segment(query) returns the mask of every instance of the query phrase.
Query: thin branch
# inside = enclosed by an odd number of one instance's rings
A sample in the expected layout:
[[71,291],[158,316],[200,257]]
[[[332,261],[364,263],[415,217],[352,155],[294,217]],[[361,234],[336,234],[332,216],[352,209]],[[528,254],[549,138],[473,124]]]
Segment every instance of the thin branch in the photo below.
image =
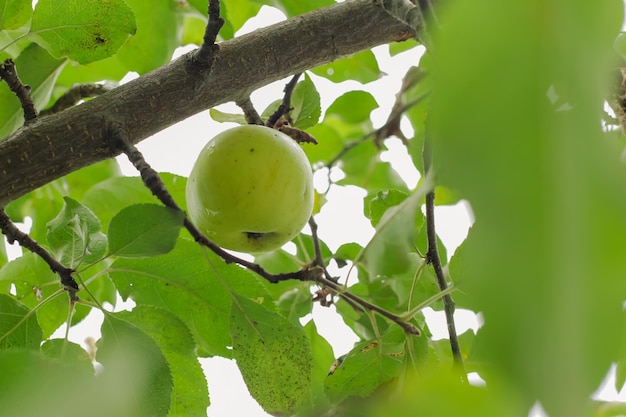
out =
[[18,76],[14,62],[10,59],[6,59],[2,65],[0,65],[0,78],[5,81],[8,86],[18,99],[23,109],[24,113],[25,124],[27,124],[34,120],[38,117],[36,109],[31,95],[31,91],[30,87],[22,83]]
[[291,100],[292,94],[294,89],[297,84],[298,80],[302,73],[295,73],[292,78],[286,85],[284,89],[284,95],[281,103],[278,108],[268,119],[266,123],[267,126],[272,127],[278,122],[281,117],[288,114],[291,108]]
[[262,119],[254,107],[251,101],[249,96],[244,99],[236,101],[236,105],[240,107],[243,111],[247,122],[249,124],[264,125],[264,123]]
[[217,51],[219,47],[216,43],[217,36],[221,28],[224,24],[224,19],[220,17],[220,0],[209,0],[207,26],[206,26],[202,44],[195,52],[193,61],[205,68],[211,68]]
[[84,99],[98,96],[112,90],[116,85],[109,83],[103,84],[77,84],[73,86],[55,102],[53,106],[40,112],[41,117],[51,114],[56,113],[74,106]]
[[308,223],[311,230],[312,238],[314,245],[315,257],[312,264],[323,268],[324,275],[327,279],[337,283],[337,279],[331,276],[328,272],[323,257],[321,247],[321,243],[318,234],[317,235],[318,226],[313,216],[312,215],[309,219]]
[[[426,256],[428,261],[433,267],[439,288],[443,293],[448,291],[448,284],[444,274],[441,260],[438,249],[437,237],[435,225],[435,193],[433,188],[426,196],[426,222],[428,247]],[[444,307],[450,343],[454,364],[462,381],[467,382],[467,374],[464,366],[462,354],[456,329],[454,319],[455,304],[450,294],[448,293],[442,299]],[[432,165],[432,150],[427,136],[424,142],[423,159],[424,168],[425,172],[430,173]]]
[[70,296],[70,301],[75,302],[79,299],[76,295],[79,287],[72,276],[74,270],[66,267],[61,264],[44,248],[27,234],[18,229],[16,225],[11,221],[4,209],[0,209],[0,229],[10,243],[18,242],[20,246],[27,249],[37,255],[45,261],[53,272],[59,275],[62,284]]

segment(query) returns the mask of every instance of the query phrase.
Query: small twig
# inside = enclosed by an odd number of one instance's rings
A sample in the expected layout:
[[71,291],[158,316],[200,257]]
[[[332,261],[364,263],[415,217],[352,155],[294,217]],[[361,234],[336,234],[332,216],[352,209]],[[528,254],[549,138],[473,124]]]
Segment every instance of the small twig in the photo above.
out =
[[9,218],[4,209],[0,209],[0,229],[7,238],[8,242],[12,244],[17,241],[21,247],[25,248],[42,258],[48,265],[52,271],[60,276],[61,283],[70,296],[71,302],[75,302],[79,299],[76,294],[79,289],[79,287],[72,276],[74,270],[66,267],[61,264],[44,248],[27,234],[18,229],[16,225]]
[[291,106],[291,100],[292,94],[294,89],[297,84],[298,80],[302,73],[296,73],[292,78],[286,85],[284,89],[284,95],[281,103],[278,108],[268,119],[266,123],[267,126],[272,127],[278,122],[281,117],[288,114],[290,110]]
[[328,272],[323,257],[321,248],[321,244],[317,232],[318,226],[313,216],[310,216],[308,223],[312,234],[312,238],[314,245],[315,257],[312,264],[323,268],[324,275],[327,279],[332,281],[337,282],[337,279],[331,276]]
[[104,84],[77,84],[73,86],[55,102],[53,106],[40,112],[40,116],[44,116],[62,111],[75,105],[86,98],[95,97],[112,90],[116,86],[110,83]]
[[408,333],[414,335],[420,335],[421,333],[417,327],[411,323],[403,319],[399,316],[390,312],[387,310],[369,302],[346,290],[342,285],[327,279],[321,276],[319,276],[316,281],[318,283],[328,288],[329,288],[339,296],[343,298],[351,304],[356,304],[368,310],[374,311],[392,321]]
[[264,123],[260,116],[254,107],[249,97],[245,97],[247,98],[237,101],[236,100],[236,105],[240,107],[243,111],[245,116],[246,122],[249,124],[264,125]]
[[202,45],[198,48],[194,54],[193,61],[203,67],[207,68],[211,67],[219,46],[215,43],[219,32],[224,23],[224,19],[220,17],[220,0],[209,0],[207,25],[205,31]]
[[18,76],[14,62],[10,59],[6,59],[2,65],[0,65],[0,78],[5,81],[8,86],[18,99],[23,109],[24,113],[25,125],[36,119],[38,115],[31,95],[31,91],[30,87],[22,83]]
[[[433,188],[426,196],[425,208],[426,210],[426,220],[428,249],[426,255],[428,263],[432,265],[434,270],[439,288],[443,292],[447,292],[448,288],[448,284],[444,274],[441,259],[439,255],[436,230],[435,225],[435,193]],[[462,354],[454,320],[455,305],[451,296],[448,292],[442,299],[445,313],[450,343],[454,364],[458,371],[462,381],[467,382],[467,374],[464,366]],[[432,165],[432,150],[427,136],[424,142],[423,157],[424,171],[430,174]]]

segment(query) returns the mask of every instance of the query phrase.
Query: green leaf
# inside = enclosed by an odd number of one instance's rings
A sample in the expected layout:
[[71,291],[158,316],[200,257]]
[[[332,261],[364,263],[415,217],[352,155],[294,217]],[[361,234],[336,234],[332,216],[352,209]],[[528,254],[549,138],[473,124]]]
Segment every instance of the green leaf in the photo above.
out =
[[163,206],[148,204],[138,204],[126,208],[121,211],[112,219],[108,229],[109,245],[109,253],[121,257],[148,257],[164,254],[172,250],[175,244],[185,217],[184,212],[171,209]]
[[159,416],[165,417],[169,411],[172,393],[172,375],[165,357],[159,347],[152,338],[133,324],[116,317],[119,315],[107,314],[101,328],[102,337],[98,342],[97,360],[103,365],[106,372],[116,373],[123,370],[123,375],[138,376],[138,383],[127,386],[131,391],[126,395],[134,398],[133,407],[138,417]]
[[328,123],[324,122],[311,127],[306,131],[318,140],[318,146],[307,146],[302,148],[305,152],[312,163],[320,162],[327,164],[342,151],[344,144],[342,137],[339,132]]
[[210,117],[217,122],[224,123],[228,122],[237,123],[241,125],[245,125],[248,124],[243,114],[236,114],[223,112],[214,108],[210,108],[209,113]]
[[176,316],[166,310],[148,306],[136,306],[131,312],[120,312],[117,316],[135,326],[154,340],[165,357],[172,375],[173,387],[169,412],[168,416],[206,417],[206,409],[209,405],[209,395],[206,380],[195,352],[196,346],[189,330]]
[[274,415],[291,415],[305,405],[311,394],[311,369],[312,365],[311,346],[304,333],[302,327],[293,325],[281,316],[246,298],[236,295],[230,313],[230,331],[233,343],[233,355],[251,394],[263,408],[267,412]]
[[[605,140],[600,121],[607,70],[612,64],[612,44],[624,17],[622,1],[586,2],[575,4],[560,0],[532,3],[521,0],[502,2],[461,0],[448,10],[446,28],[437,39],[437,73],[429,117],[429,134],[432,138],[438,181],[457,190],[470,201],[477,221],[463,246],[463,255],[449,266],[454,280],[460,279],[468,307],[484,313],[485,325],[477,336],[476,344],[481,343],[483,356],[497,373],[485,372],[486,385],[509,385],[528,405],[539,400],[548,415],[584,414],[591,394],[601,383],[611,363],[617,359],[625,293],[626,258],[621,253],[626,244],[626,198],[626,171],[611,143]],[[537,17],[550,19],[550,25],[536,25]],[[569,103],[569,110],[554,104],[555,93],[560,103]],[[476,31],[475,19],[481,19],[481,30]]]
[[359,123],[368,120],[371,112],[379,105],[370,93],[363,91],[348,91],[336,99],[327,110],[326,116],[332,114],[336,115],[346,122],[349,123]]
[[56,359],[75,370],[77,374],[81,374],[87,379],[94,374],[94,369],[89,354],[79,345],[68,341],[64,339],[51,339],[44,342],[41,347],[41,353],[45,356],[52,359]]
[[72,61],[67,63],[59,76],[57,86],[64,86],[68,89],[76,83],[93,83],[101,81],[107,81],[116,82],[121,80],[128,72],[125,64],[121,62],[117,55],[91,63],[82,65]]
[[327,395],[334,401],[340,401],[351,396],[366,397],[373,393],[380,385],[398,376],[402,367],[404,352],[404,334],[396,327],[391,327],[389,331],[384,335],[382,340],[369,340],[358,343],[347,355],[341,364],[326,379],[325,386]]
[[412,38],[408,39],[408,40],[400,42],[394,42],[389,44],[389,52],[392,57],[397,55],[401,53],[414,48],[420,45],[418,41]]
[[414,249],[418,229],[423,222],[423,216],[421,212],[421,207],[428,185],[422,184],[418,190],[408,197],[399,205],[389,208],[381,218],[377,225],[375,234],[359,255],[358,260],[366,266],[371,277],[375,277],[379,275],[393,275],[406,271],[411,263],[410,256]]
[[25,25],[30,19],[32,12],[32,0],[2,0],[0,3],[0,10],[2,10],[2,14],[0,16],[0,30],[13,30]]
[[0,270],[0,282],[10,283],[14,285],[16,295],[22,304],[31,309],[37,308],[36,317],[44,338],[48,337],[61,325],[67,321],[68,313],[68,300],[66,294],[60,293],[40,307],[39,304],[62,288],[59,280],[59,276],[52,272],[47,264],[39,257],[31,253],[27,253],[22,256],[11,261]]
[[[226,22],[220,31],[220,36],[225,40],[233,38],[236,31],[240,29],[246,21],[248,21],[251,17],[256,16],[262,6],[258,2],[250,1],[228,0],[221,2],[221,13]],[[207,3],[203,0],[191,0],[192,4],[196,5],[197,9],[201,11],[205,16],[207,13]]]
[[[93,211],[99,218],[104,228],[108,230],[108,226],[113,216],[119,212],[124,208],[134,204],[145,203],[158,203],[158,200],[144,184],[140,177],[114,177],[103,181],[95,185],[86,192],[83,203]],[[185,194],[186,178],[172,174],[164,173],[159,174],[167,189],[182,210],[186,210],[185,199]]]
[[277,310],[290,321],[296,325],[299,325],[299,319],[311,313],[313,305],[312,301],[312,297],[309,284],[301,284],[300,286],[284,292],[277,300]]
[[42,333],[41,329],[37,323],[35,316],[29,309],[9,295],[0,294],[0,349],[4,350],[8,349],[21,347],[34,349],[38,349],[42,339]]
[[[15,61],[16,68],[22,82],[31,87],[31,94],[36,108],[40,110],[46,106],[48,102],[57,78],[66,61],[61,59],[55,59],[43,48],[35,44],[31,44],[24,50]],[[18,100],[5,83],[1,83],[0,88],[0,137],[7,136],[23,124],[23,110]]]
[[200,248],[195,242],[180,239],[173,251],[158,257],[142,259],[117,259],[110,268],[110,276],[124,300],[130,297],[139,305],[151,305],[169,310],[185,323],[190,329],[199,348],[199,356],[220,356],[229,358],[232,354],[228,347],[232,344],[228,331],[231,300],[228,289],[257,300],[271,308],[273,301],[256,275],[233,264],[228,265],[220,258]]
[[[328,341],[319,335],[315,322],[311,320],[304,326],[304,330],[311,346],[313,370],[312,371],[312,412],[308,415],[322,415],[321,410],[328,402],[325,393],[325,381],[335,359],[332,347]],[[316,409],[320,411],[315,412]]]
[[83,263],[95,262],[104,256],[107,246],[107,238],[101,231],[100,222],[91,210],[69,197],[64,197],[65,205],[57,217],[49,222],[47,238],[50,248],[55,257],[64,265],[70,268],[74,268]]
[[294,126],[301,129],[305,129],[313,126],[318,123],[321,112],[320,96],[314,84],[308,75],[305,74],[304,80],[298,83],[294,89],[291,100],[291,107],[293,108],[290,113]]
[[179,44],[179,27],[183,22],[173,11],[174,3],[170,0],[125,0],[132,9],[136,20],[137,33],[126,42],[117,52],[117,56],[125,65],[128,70],[137,72],[142,75],[165,64],[170,61],[174,51]]
[[135,34],[136,30],[135,17],[131,8],[122,0],[40,0],[37,4],[33,13],[30,36],[38,43],[44,47],[55,57],[61,57],[66,56],[80,63],[85,64],[112,56],[127,40],[129,36]]
[[388,190],[384,191],[381,191],[377,193],[375,198],[370,201],[368,218],[371,220],[372,226],[376,227],[384,214],[389,208],[399,204],[407,198],[408,194],[397,190]]
[[382,74],[378,66],[375,56],[372,51],[366,50],[345,58],[312,69],[312,72],[318,75],[337,83],[350,80],[355,80],[365,84],[376,80],[380,78]]
[[[272,0],[268,3],[285,12],[288,17],[299,15],[320,8],[334,4],[334,0],[309,0],[305,2],[298,0]],[[266,4],[269,2],[262,0],[253,0],[257,3]]]

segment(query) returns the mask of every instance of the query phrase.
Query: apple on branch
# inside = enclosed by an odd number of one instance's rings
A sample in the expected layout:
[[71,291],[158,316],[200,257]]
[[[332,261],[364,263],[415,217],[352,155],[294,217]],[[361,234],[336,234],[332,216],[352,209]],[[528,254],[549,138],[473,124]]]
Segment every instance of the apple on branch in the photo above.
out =
[[257,253],[277,249],[297,235],[307,222],[312,212],[314,196],[313,179],[310,163],[300,145],[283,133],[268,127],[257,125],[246,125],[227,130],[217,135],[203,148],[189,176],[186,191],[188,213],[193,223],[210,239],[221,247],[241,252]]

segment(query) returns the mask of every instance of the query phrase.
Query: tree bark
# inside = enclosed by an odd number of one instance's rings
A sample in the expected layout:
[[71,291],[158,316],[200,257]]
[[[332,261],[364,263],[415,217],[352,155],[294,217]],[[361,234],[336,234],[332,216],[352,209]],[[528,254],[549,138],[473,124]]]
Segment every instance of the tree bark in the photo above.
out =
[[[171,125],[219,104],[244,98],[256,89],[269,83],[378,45],[407,39],[415,35],[413,29],[398,21],[383,9],[376,0],[355,0],[337,4],[302,15],[220,44],[215,61],[210,71],[202,71],[192,62],[190,53],[152,72],[85,103],[52,115],[41,118],[21,128],[0,142],[0,207],[21,196],[49,182],[81,168],[119,154],[119,149],[110,139],[111,126],[121,129],[129,142],[136,143]],[[172,146],[178,138],[172,138]]]

